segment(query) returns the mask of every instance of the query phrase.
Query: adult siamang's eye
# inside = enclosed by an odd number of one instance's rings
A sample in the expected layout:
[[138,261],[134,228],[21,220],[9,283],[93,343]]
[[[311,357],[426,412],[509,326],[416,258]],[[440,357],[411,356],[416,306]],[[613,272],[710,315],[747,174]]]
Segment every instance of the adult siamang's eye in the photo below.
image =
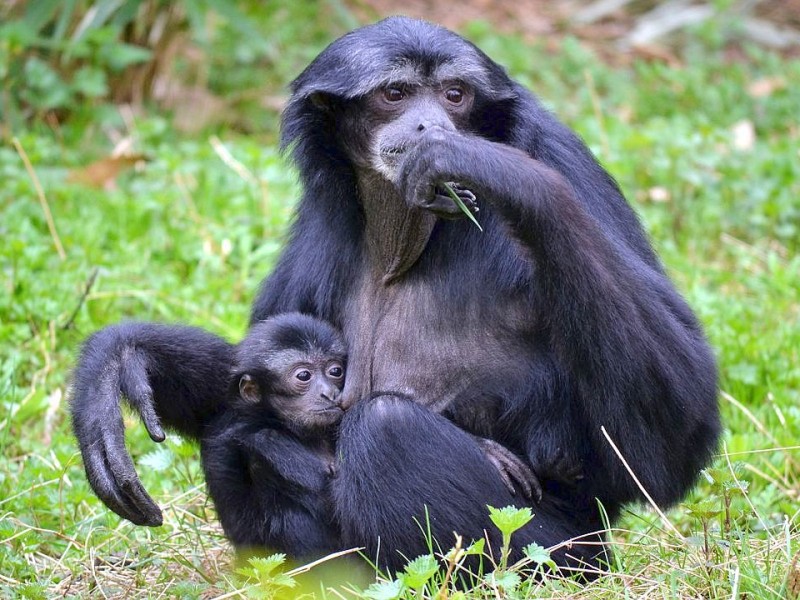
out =
[[386,101],[391,103],[395,103],[400,101],[404,99],[405,93],[403,89],[399,87],[391,86],[393,87],[388,87],[383,90],[383,94]]
[[342,367],[338,366],[332,366],[328,371],[329,376],[333,378],[337,379],[342,377],[344,373]]
[[463,101],[464,97],[464,90],[458,87],[454,87],[449,89],[445,93],[445,97],[450,103],[455,104],[459,104]]
[[295,376],[297,379],[303,382],[306,382],[310,380],[312,376],[311,372],[307,370],[301,370],[296,373]]

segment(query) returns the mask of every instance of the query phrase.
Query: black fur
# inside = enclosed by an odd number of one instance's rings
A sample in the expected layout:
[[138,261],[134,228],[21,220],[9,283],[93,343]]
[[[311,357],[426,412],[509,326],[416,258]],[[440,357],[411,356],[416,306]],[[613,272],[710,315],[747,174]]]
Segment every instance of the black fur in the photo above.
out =
[[284,428],[279,421],[264,423],[242,418],[232,411],[226,411],[212,421],[201,441],[201,452],[208,489],[226,536],[239,551],[264,550],[283,552],[294,558],[303,559],[317,558],[341,548],[332,510],[329,501],[330,464]]
[[[529,537],[547,545],[599,529],[598,499],[613,520],[623,503],[642,499],[642,494],[601,433],[603,425],[651,496],[664,507],[684,496],[713,451],[720,431],[714,359],[697,320],[665,275],[636,218],[614,182],[577,137],[473,45],[447,30],[414,19],[392,18],[358,30],[333,43],[296,79],[283,122],[283,142],[297,165],[304,191],[286,248],[253,305],[253,322],[281,312],[300,311],[325,319],[343,331],[351,351],[346,392],[358,400],[377,390],[403,393],[439,412],[461,413],[464,400],[490,403],[497,420],[486,428],[489,435],[525,458],[544,486],[544,495]],[[389,285],[373,277],[364,207],[372,191],[385,200],[390,193],[365,186],[348,154],[348,122],[337,117],[359,108],[370,90],[390,82],[397,70],[412,63],[434,71],[438,65],[456,64],[475,97],[467,126],[456,131],[424,130],[398,172],[400,201],[422,209],[434,184],[453,180],[472,190],[478,199],[483,234],[465,220],[437,221],[420,256],[409,270]],[[375,428],[370,402],[346,416],[341,445],[347,449],[337,510],[348,541],[373,547],[379,535],[392,541],[383,548],[413,554],[419,550],[419,533],[406,511],[430,500],[447,544],[451,524],[474,533],[483,500],[508,501],[468,456],[475,443],[423,407],[404,407],[401,421],[409,436],[388,441],[389,430]],[[140,485],[122,444],[117,389],[94,384],[148,366],[155,409],[166,425],[195,436],[214,414],[219,392],[213,373],[226,370],[230,356],[194,346],[189,338],[168,329],[149,329],[160,345],[139,348],[138,362],[120,358],[120,348],[137,347],[136,333],[111,328],[88,341],[77,376],[73,403],[74,423],[94,490],[113,510],[137,523],[158,524],[161,514]],[[151,379],[154,371],[181,374],[177,399],[162,376]],[[423,493],[443,479],[449,488],[464,485],[463,493]],[[578,470],[584,477],[569,482],[562,473]],[[431,464],[431,471],[408,468],[412,464]],[[357,504],[346,503],[350,489]],[[433,450],[422,444],[430,436]]]

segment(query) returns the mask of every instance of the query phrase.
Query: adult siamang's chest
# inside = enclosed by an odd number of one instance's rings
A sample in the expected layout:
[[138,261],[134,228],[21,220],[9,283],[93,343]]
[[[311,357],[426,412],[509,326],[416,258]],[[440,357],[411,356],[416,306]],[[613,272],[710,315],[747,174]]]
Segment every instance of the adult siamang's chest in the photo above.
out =
[[366,271],[352,288],[343,326],[349,349],[346,392],[357,400],[374,391],[390,391],[406,393],[437,411],[448,405],[454,397],[476,386],[491,386],[491,382],[506,383],[520,368],[524,369],[525,339],[530,337],[532,314],[518,296],[507,290],[488,291],[478,275],[456,295],[444,293],[443,274],[434,272],[402,279],[388,285]]

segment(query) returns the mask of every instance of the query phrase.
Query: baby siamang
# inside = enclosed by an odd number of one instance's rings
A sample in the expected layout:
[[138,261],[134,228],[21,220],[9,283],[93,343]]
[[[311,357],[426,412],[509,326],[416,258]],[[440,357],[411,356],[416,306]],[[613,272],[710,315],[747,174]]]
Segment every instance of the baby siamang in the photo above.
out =
[[[283,254],[261,289],[252,311],[253,324],[282,312],[299,311],[324,319],[341,331],[348,347],[348,373],[341,404],[348,409],[340,426],[337,471],[331,494],[344,544],[364,545],[372,556],[379,548],[411,557],[424,550],[413,518],[429,507],[434,537],[447,543],[452,531],[473,532],[477,508],[506,498],[491,481],[499,474],[473,465],[495,462],[511,484],[530,485],[537,498],[530,536],[543,545],[565,543],[555,556],[558,564],[597,563],[603,558],[600,503],[613,523],[623,504],[643,498],[639,484],[663,507],[680,500],[711,456],[720,432],[714,359],[699,322],[664,272],[635,215],[612,178],[577,137],[482,51],[456,34],[426,22],[396,16],[347,34],[327,47],[296,79],[282,121],[282,142],[298,169],[303,192]],[[125,446],[119,401],[120,391],[139,412],[153,440],[163,440],[163,425],[197,438],[219,410],[233,356],[224,343],[197,347],[194,336],[154,324],[106,328],[88,340],[76,372],[72,409],[74,427],[93,489],[114,511],[138,524],[159,525],[162,513],[140,484]],[[474,227],[442,191],[448,181],[471,193],[483,232]],[[621,462],[600,429],[614,440],[626,462]],[[589,537],[592,546],[569,540]]]
[[283,552],[294,558],[314,558],[339,550],[341,543],[334,520],[334,511],[329,499],[334,457],[334,430],[344,414],[339,400],[345,374],[346,352],[342,335],[322,320],[297,313],[288,313],[254,324],[245,339],[236,347],[229,391],[224,407],[201,436],[201,453],[206,481],[225,534],[238,550],[266,549]]

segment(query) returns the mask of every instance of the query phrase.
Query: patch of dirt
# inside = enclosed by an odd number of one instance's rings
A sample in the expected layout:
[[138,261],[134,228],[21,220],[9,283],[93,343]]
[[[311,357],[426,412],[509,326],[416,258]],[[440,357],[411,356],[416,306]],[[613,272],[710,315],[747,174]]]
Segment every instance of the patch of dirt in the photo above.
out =
[[535,36],[549,35],[555,33],[557,25],[562,16],[563,9],[558,7],[561,3],[549,2],[545,0],[465,0],[458,2],[439,0],[363,0],[350,2],[350,7],[357,16],[370,20],[377,17],[399,14],[423,19],[443,25],[448,28],[458,30],[471,20],[487,20],[504,32]]
[[[673,4],[676,9],[664,11],[664,20],[681,10],[690,11],[699,7],[711,7],[711,0],[701,0],[681,2],[674,0],[620,0],[615,8],[588,22],[584,17],[588,7],[612,2],[577,0],[555,2],[546,0],[463,0],[457,3],[450,0],[346,0],[347,7],[364,22],[395,14],[401,14],[424,19],[441,24],[451,29],[459,30],[468,22],[480,19],[489,22],[500,32],[517,34],[528,40],[555,39],[567,34],[576,36],[592,47],[604,58],[613,62],[627,62],[633,56],[678,63],[675,50],[680,44],[680,37],[674,35],[675,30],[656,37],[646,43],[633,45],[626,42],[632,31],[646,19],[652,21],[653,11],[660,6]],[[756,20],[776,29],[768,31],[761,40],[750,37],[751,41],[772,46],[775,31],[786,32],[794,41],[775,49],[789,56],[800,56],[800,0],[738,0],[728,10],[735,11],[741,22]],[[731,42],[731,58],[736,59],[743,55],[739,50],[741,39]]]

